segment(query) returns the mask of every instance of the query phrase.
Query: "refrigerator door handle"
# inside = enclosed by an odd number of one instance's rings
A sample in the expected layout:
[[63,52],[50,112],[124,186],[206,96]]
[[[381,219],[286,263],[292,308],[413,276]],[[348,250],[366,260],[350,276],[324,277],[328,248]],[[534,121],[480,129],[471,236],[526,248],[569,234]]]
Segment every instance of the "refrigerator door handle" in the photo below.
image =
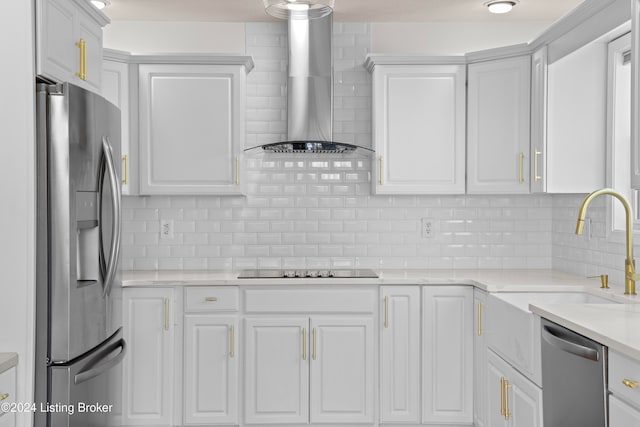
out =
[[112,216],[111,243],[109,253],[109,258],[104,276],[104,281],[103,296],[106,297],[110,294],[111,287],[116,273],[121,241],[120,242],[121,220],[121,192],[115,164],[113,158],[113,153],[109,139],[107,136],[102,138],[102,144],[106,168],[109,178],[109,183],[111,188],[112,202]]
[[[74,376],[74,383],[79,384],[95,377],[107,371],[121,362],[125,355],[126,351],[126,345],[124,339],[121,339],[116,342],[108,346],[99,352],[85,365],[81,371]],[[108,358],[117,348],[121,350],[114,356]]]

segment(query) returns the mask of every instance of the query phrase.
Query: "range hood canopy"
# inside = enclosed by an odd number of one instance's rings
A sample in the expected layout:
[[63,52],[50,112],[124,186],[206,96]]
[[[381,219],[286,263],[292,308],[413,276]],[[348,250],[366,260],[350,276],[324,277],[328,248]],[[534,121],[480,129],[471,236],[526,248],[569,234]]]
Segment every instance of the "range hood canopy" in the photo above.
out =
[[332,14],[333,0],[263,0],[268,12],[287,20],[288,34],[287,106],[287,141],[272,143],[250,148],[244,151],[261,148],[265,151],[279,153],[344,153],[354,151],[357,147],[370,151],[374,150],[347,143],[333,141],[333,55],[332,50],[333,18]]
[[263,0],[266,12],[270,15],[280,19],[314,19],[324,17],[332,13],[334,5],[334,0]]

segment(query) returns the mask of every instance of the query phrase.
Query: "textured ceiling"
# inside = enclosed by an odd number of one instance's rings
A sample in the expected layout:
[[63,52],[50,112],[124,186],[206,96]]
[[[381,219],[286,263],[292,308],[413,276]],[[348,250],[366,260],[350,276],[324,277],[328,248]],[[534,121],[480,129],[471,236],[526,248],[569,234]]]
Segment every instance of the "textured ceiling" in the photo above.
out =
[[[511,13],[503,15],[492,15],[483,4],[485,0],[335,0],[334,20],[342,22],[407,22],[452,21],[497,22],[512,21],[555,21],[579,4],[583,0],[521,0]],[[262,0],[109,0],[111,4],[103,11],[113,20],[184,21],[240,22],[267,21],[274,19],[265,14]]]

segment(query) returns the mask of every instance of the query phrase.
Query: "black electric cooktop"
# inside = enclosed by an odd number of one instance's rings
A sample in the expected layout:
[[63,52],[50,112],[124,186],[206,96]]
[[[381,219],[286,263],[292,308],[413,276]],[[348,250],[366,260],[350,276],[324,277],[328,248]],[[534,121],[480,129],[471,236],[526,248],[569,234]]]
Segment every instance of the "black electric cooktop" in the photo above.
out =
[[300,270],[292,269],[285,269],[281,270],[275,269],[258,269],[254,270],[242,270],[237,278],[244,279],[291,278],[378,278],[378,276],[373,270],[367,269],[339,269],[331,270],[325,269],[321,270],[309,269]]

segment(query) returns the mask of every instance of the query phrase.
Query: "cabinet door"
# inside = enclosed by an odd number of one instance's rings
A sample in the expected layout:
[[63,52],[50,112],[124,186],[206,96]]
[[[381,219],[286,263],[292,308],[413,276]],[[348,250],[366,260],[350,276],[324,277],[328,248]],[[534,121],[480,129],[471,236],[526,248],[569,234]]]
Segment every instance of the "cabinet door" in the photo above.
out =
[[244,105],[244,68],[239,66],[200,65],[141,64],[139,68],[140,158],[140,194],[240,194],[239,169],[239,156],[243,145],[244,131],[242,116]]
[[374,358],[375,350],[373,328],[373,320],[369,318],[345,317],[341,318],[333,317],[315,317],[311,319],[311,389],[310,404],[311,412],[310,423],[372,423],[374,419],[374,397],[375,383]]
[[416,424],[420,422],[420,376],[415,374],[420,372],[420,286],[391,286],[381,288],[383,306],[382,310],[381,343],[381,378],[380,382],[381,404],[380,414],[382,423],[403,422],[411,422]]
[[185,322],[184,393],[183,404],[184,424],[237,424],[237,403],[238,359],[236,342],[237,316],[193,315],[186,315]]
[[94,23],[87,15],[78,9],[77,20],[77,37],[85,42],[86,46],[85,51],[85,68],[86,78],[79,83],[96,93],[101,91],[102,64],[103,58],[103,44],[102,28]]
[[[16,368],[13,367],[1,373],[0,374],[0,403],[12,405],[16,403]],[[15,427],[16,423],[16,412],[3,411],[1,404],[0,406],[0,426]]]
[[631,157],[630,161],[631,165],[631,187],[635,189],[640,189],[640,0],[632,0],[632,43],[631,66],[631,91],[632,95],[631,100]]
[[609,427],[623,427],[636,426],[640,425],[640,411],[637,409],[630,406],[619,399],[614,395],[609,395]]
[[473,423],[473,288],[468,286],[423,286],[423,298],[423,423]]
[[513,194],[529,192],[529,161],[528,156],[530,144],[530,56],[519,57],[473,64],[468,65],[468,131],[467,192],[475,194],[493,194],[504,193]]
[[509,366],[501,358],[491,351],[487,349],[485,353],[485,358],[487,362],[486,371],[486,382],[482,391],[486,393],[486,425],[492,427],[506,426],[507,422],[504,411],[504,389],[503,384],[508,375]]
[[474,288],[474,331],[475,329],[474,338],[474,427],[483,427],[491,425],[487,421],[487,395],[486,391],[487,379],[487,351],[486,332],[484,318],[484,313],[486,306],[486,293]]
[[128,348],[123,367],[123,425],[143,425],[166,426],[173,425],[172,413],[174,394],[174,314],[173,289],[166,288],[143,289],[137,288],[125,288],[123,296],[123,313],[124,335]]
[[513,368],[492,351],[487,350],[487,399],[489,403],[487,417],[488,425],[492,427],[503,425],[510,427],[542,427],[542,390]]
[[309,341],[308,318],[245,318],[245,397],[245,422],[251,424],[276,424],[307,423],[309,419]]
[[545,46],[534,52],[532,56],[531,81],[531,150],[530,154],[531,162],[531,175],[530,180],[532,193],[544,193],[546,190],[546,149],[547,113],[547,47]]
[[374,142],[378,175],[373,187],[376,194],[462,194],[465,190],[465,69],[462,65],[405,66],[387,65],[375,67],[374,76],[373,112],[374,122]]
[[[39,9],[38,18],[38,32],[37,41],[38,45],[37,62],[37,73],[53,80],[62,81],[76,79],[76,73],[80,71],[80,48],[75,45],[80,39],[76,39],[75,28],[75,5],[69,0],[47,0],[38,2]],[[65,76],[71,76],[71,78],[64,79]]]
[[109,101],[121,109],[121,128],[122,132],[121,139],[122,182],[121,186],[123,195],[132,195],[136,193],[132,188],[132,181],[133,175],[131,172],[132,162],[130,145],[129,88],[129,64],[122,62],[104,60],[102,67],[102,95]]

